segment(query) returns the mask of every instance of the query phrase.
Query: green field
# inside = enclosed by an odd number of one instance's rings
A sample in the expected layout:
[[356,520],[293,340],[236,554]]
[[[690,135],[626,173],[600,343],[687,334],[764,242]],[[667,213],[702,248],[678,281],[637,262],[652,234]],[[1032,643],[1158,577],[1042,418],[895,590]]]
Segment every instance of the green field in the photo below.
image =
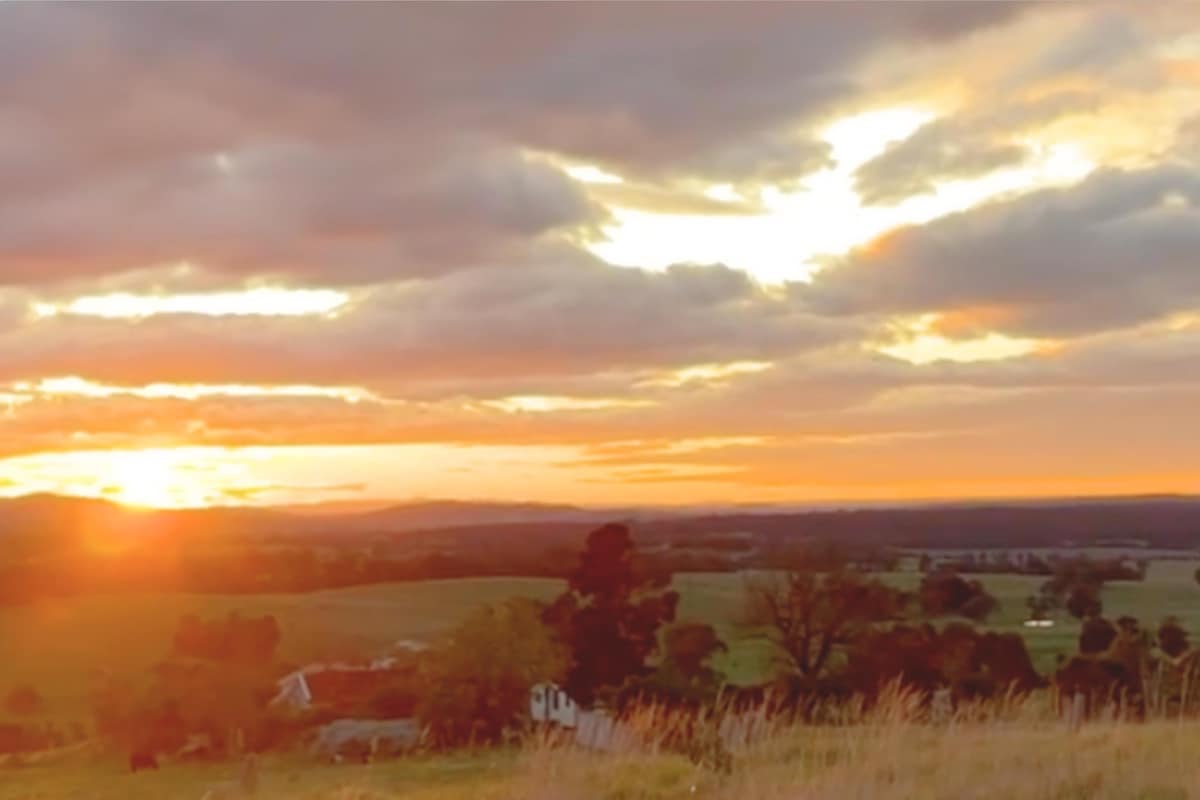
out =
[[282,631],[279,657],[285,662],[300,665],[314,661],[379,655],[401,639],[427,639],[456,624],[477,607],[516,595],[548,599],[560,592],[561,583],[553,580],[483,578],[394,584],[290,595],[200,595],[174,594],[93,596],[0,608],[0,636],[4,657],[0,662],[0,694],[19,683],[31,683],[46,697],[48,714],[63,721],[86,716],[86,698],[93,676],[103,670],[117,676],[139,677],[167,654],[178,619],[188,613],[214,618],[235,610],[247,615],[274,614]]
[[[1127,614],[1141,620],[1144,626],[1153,627],[1166,615],[1179,616],[1187,629],[1200,636],[1200,589],[1193,576],[1199,562],[1171,560],[1151,562],[1145,582],[1116,582],[1105,585],[1102,595],[1105,615],[1114,618]],[[1030,629],[1021,625],[1027,617],[1026,597],[1035,594],[1046,578],[1041,576],[1003,575],[974,575],[999,602],[999,607],[988,621],[988,627],[1000,631],[1019,633],[1025,638],[1037,668],[1046,673],[1054,668],[1057,655],[1073,653],[1079,633],[1079,623],[1065,614],[1059,614],[1052,629]],[[744,578],[738,574],[680,575],[675,581],[682,594],[681,612],[684,617],[714,622],[730,644],[738,641],[737,621]],[[762,648],[755,642],[745,642],[734,647],[723,666],[734,680],[753,679],[763,662]],[[914,571],[884,573],[883,579],[901,588],[914,589],[922,576]]]
[[[283,632],[280,654],[283,661],[299,665],[313,661],[380,654],[402,639],[428,639],[456,624],[477,606],[517,595],[548,599],[561,592],[562,582],[548,579],[466,579],[384,585],[292,595],[219,596],[170,594],[88,597],[0,609],[0,635],[4,658],[0,660],[0,694],[20,683],[33,683],[48,701],[47,715],[63,722],[87,720],[86,695],[93,676],[99,671],[138,678],[165,655],[178,618],[189,612],[212,618],[236,610],[249,615],[274,614]],[[719,665],[735,682],[744,683],[762,679],[767,663],[761,642],[743,639],[739,626],[745,577],[734,574],[685,574],[674,581],[681,594],[680,619],[713,623],[732,648]],[[1188,628],[1200,635],[1200,589],[1192,578],[1196,562],[1164,561],[1152,562],[1146,582],[1109,584],[1102,592],[1106,615],[1131,614],[1151,626],[1169,613],[1180,617]],[[1024,629],[1025,597],[1036,592],[1044,578],[994,574],[980,578],[1001,603],[989,626],[1025,635],[1039,670],[1052,670],[1057,654],[1073,651],[1079,624],[1060,617],[1054,629]],[[896,585],[912,588],[920,579],[916,572],[897,572],[884,576]]]

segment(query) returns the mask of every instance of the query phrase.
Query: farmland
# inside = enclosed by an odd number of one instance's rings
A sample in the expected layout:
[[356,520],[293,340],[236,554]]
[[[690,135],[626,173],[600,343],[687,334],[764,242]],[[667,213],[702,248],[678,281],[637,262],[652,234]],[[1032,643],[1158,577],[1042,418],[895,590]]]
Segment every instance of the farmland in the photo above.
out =
[[[33,683],[47,700],[46,716],[64,722],[87,721],[87,690],[97,670],[128,677],[139,677],[166,654],[177,620],[186,613],[215,618],[235,610],[248,615],[273,614],[282,628],[280,658],[285,664],[379,654],[404,639],[426,640],[453,626],[477,606],[520,595],[545,600],[559,593],[562,583],[553,579],[475,578],[391,584],[290,595],[204,595],[170,594],[82,597],[0,608],[0,639],[5,645],[5,660],[0,666],[0,691],[21,683]],[[762,680],[768,666],[764,646],[739,626],[744,576],[737,574],[682,574],[674,580],[681,594],[680,619],[711,622],[731,646],[718,665],[734,682],[747,683]],[[1200,633],[1200,589],[1193,581],[1195,561],[1152,561],[1146,581],[1108,584],[1103,593],[1106,615],[1131,614],[1150,626],[1166,615],[1177,615],[1191,631]],[[1061,616],[1053,629],[1024,629],[1025,598],[1036,591],[1043,579],[1035,576],[984,575],[981,582],[1001,602],[988,627],[1025,635],[1037,668],[1045,672],[1053,669],[1056,655],[1073,651],[1079,627],[1075,621]],[[886,581],[912,589],[921,577],[914,570],[884,574]]]
[[311,661],[377,654],[390,648],[397,640],[428,638],[454,625],[474,608],[516,595],[546,599],[558,592],[558,581],[534,579],[469,579],[385,585],[290,595],[198,595],[176,594],[90,596],[0,608],[0,636],[6,656],[0,671],[0,685],[4,690],[18,683],[32,683],[47,698],[49,714],[64,721],[85,715],[86,696],[93,673],[104,670],[118,676],[140,677],[167,653],[176,624],[183,614],[219,617],[235,610],[248,615],[274,614],[282,631],[279,656],[284,663],[303,664]]

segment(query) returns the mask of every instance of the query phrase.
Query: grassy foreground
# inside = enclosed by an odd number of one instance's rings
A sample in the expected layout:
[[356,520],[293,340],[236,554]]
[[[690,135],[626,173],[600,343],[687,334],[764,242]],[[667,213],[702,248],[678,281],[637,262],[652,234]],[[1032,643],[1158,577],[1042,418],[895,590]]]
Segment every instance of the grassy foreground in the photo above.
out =
[[[774,731],[766,738],[735,753],[732,772],[721,774],[650,746],[629,754],[598,754],[536,740],[520,750],[406,759],[363,766],[331,766],[283,756],[265,759],[257,799],[276,800],[679,800],[686,798],[780,800],[962,800],[966,798],[1019,798],[1023,800],[1168,799],[1200,798],[1200,722],[1165,720],[1142,723],[1097,722],[1073,732],[1042,709],[1019,709],[1002,717],[960,719],[938,727],[911,721],[901,703],[891,709],[855,724],[838,727],[793,727]],[[165,800],[201,798],[210,786],[235,774],[237,765],[167,766],[158,772],[129,775],[115,760],[101,759],[0,769],[0,800]]]

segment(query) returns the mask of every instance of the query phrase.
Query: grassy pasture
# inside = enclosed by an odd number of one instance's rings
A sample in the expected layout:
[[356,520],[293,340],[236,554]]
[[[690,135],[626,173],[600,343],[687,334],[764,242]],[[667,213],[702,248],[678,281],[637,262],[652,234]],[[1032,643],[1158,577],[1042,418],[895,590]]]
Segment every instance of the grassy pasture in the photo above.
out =
[[[235,610],[248,615],[274,614],[282,627],[281,659],[290,663],[380,653],[401,639],[427,639],[455,625],[477,606],[518,595],[549,600],[562,589],[556,580],[486,578],[392,584],[294,595],[195,595],[173,594],[85,597],[0,609],[0,695],[19,683],[33,683],[48,701],[46,716],[64,722],[88,720],[87,692],[94,670],[139,678],[166,653],[177,619],[188,612],[213,618]],[[736,683],[760,680],[768,666],[766,649],[739,627],[745,577],[734,574],[684,574],[676,577],[675,586],[681,593],[680,620],[712,622],[731,647],[718,666]],[[1131,614],[1151,626],[1170,613],[1177,616],[1200,638],[1200,589],[1191,578],[1197,562],[1153,561],[1145,582],[1112,583],[1103,590],[1106,615]],[[1030,629],[1021,626],[1026,615],[1025,598],[1036,591],[1044,579],[1036,576],[986,575],[979,577],[1001,605],[989,623],[994,629],[1019,632],[1026,637],[1039,670],[1052,670],[1057,654],[1073,651],[1079,624],[1061,617],[1053,629]],[[909,570],[883,576],[898,586],[914,588],[921,576]]]
[[[1114,618],[1127,614],[1141,620],[1144,626],[1153,627],[1166,615],[1178,616],[1196,638],[1200,639],[1200,588],[1192,577],[1200,562],[1179,560],[1151,562],[1145,582],[1116,582],[1105,585],[1102,595],[1105,615]],[[690,574],[676,577],[676,584],[682,594],[681,617],[714,622],[732,647],[723,665],[732,679],[755,679],[764,661],[764,649],[755,641],[740,641],[742,633],[737,624],[744,576],[730,574]],[[980,580],[999,601],[999,608],[988,621],[988,627],[999,631],[1020,633],[1025,638],[1036,666],[1043,671],[1053,670],[1057,654],[1073,652],[1079,635],[1079,623],[1065,614],[1059,616],[1054,627],[1046,629],[1026,629],[1022,624],[1027,617],[1026,597],[1037,593],[1045,576],[1001,575],[969,575]],[[882,574],[883,579],[901,588],[915,589],[922,575],[912,570]]]
[[233,610],[246,615],[274,614],[282,630],[280,657],[286,662],[300,664],[323,659],[377,654],[402,639],[427,639],[455,625],[476,607],[517,595],[548,599],[560,592],[558,580],[482,578],[383,585],[291,595],[203,595],[173,594],[94,596],[49,601],[30,606],[0,607],[0,640],[4,656],[0,661],[0,695],[19,683],[33,683],[48,701],[47,715],[64,720],[79,719],[87,715],[86,699],[93,672],[104,669],[117,676],[140,677],[166,654],[179,617],[191,613],[206,617],[223,616]]

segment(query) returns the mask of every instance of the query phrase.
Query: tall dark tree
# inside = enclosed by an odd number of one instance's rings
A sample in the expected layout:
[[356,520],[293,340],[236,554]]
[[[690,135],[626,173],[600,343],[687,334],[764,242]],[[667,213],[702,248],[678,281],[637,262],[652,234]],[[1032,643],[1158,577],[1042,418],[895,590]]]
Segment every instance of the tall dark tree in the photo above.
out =
[[572,653],[565,688],[577,702],[590,706],[604,690],[615,690],[629,679],[645,676],[653,670],[646,662],[657,649],[659,627],[674,620],[678,601],[677,593],[665,590],[670,581],[670,574],[651,574],[640,568],[630,532],[625,525],[608,524],[590,533],[576,570],[570,575],[566,592],[547,610],[546,620],[558,628]]

